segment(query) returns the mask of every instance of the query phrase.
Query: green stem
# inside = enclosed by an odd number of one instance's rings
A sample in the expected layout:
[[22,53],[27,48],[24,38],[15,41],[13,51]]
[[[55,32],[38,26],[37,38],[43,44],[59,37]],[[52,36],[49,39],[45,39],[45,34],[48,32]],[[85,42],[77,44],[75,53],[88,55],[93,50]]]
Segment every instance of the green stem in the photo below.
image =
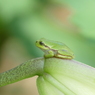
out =
[[42,75],[43,73],[44,58],[37,58],[30,60],[24,63],[23,63],[20,65],[12,69],[7,71],[0,74],[0,87],[2,86],[6,86],[5,85],[13,83],[21,80],[27,78],[32,77],[36,75]]

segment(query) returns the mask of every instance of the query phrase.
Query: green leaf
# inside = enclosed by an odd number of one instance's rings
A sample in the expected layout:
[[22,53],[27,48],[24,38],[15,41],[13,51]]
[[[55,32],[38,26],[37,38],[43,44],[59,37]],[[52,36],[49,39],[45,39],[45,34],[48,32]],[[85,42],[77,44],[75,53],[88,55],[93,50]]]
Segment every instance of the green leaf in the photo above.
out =
[[[52,93],[53,90],[53,94],[52,95],[61,95],[61,94],[58,93],[63,93],[62,95],[95,95],[95,69],[82,63],[73,60],[63,60],[63,59],[58,59],[58,58],[49,58],[49,59],[46,59],[46,61],[45,61],[45,65],[44,65],[44,73],[43,76],[40,77],[39,76],[37,81],[38,88],[40,95],[51,95],[51,94],[47,94],[48,91],[50,91]],[[52,86],[50,86],[50,83]],[[57,90],[55,90],[56,88]],[[52,91],[51,91],[52,88]],[[53,89],[54,89],[54,92]],[[45,93],[43,94],[43,93]],[[50,89],[50,90],[49,89]]]

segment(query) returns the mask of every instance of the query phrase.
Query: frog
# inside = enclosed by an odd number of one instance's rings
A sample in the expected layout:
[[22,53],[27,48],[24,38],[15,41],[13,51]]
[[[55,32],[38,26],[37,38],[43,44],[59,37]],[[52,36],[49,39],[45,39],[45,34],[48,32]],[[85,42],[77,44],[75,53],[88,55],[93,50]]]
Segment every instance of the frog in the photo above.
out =
[[44,57],[46,58],[57,57],[55,58],[68,59],[73,59],[74,58],[74,54],[72,50],[67,46],[63,43],[58,41],[48,40],[50,39],[41,38],[41,39],[36,41],[36,46],[41,49],[44,53]]

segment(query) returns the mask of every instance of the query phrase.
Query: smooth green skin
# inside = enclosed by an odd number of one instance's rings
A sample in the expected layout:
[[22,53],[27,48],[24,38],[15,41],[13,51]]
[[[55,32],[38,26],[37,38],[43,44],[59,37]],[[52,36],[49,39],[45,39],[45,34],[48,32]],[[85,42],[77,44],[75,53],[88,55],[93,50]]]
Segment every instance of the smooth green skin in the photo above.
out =
[[44,55],[45,58],[55,57],[65,59],[73,59],[74,57],[74,55],[70,48],[68,47],[63,43],[56,41],[49,40],[44,38],[39,39],[41,40],[36,41],[36,46],[40,48],[43,52],[44,51],[45,54]]

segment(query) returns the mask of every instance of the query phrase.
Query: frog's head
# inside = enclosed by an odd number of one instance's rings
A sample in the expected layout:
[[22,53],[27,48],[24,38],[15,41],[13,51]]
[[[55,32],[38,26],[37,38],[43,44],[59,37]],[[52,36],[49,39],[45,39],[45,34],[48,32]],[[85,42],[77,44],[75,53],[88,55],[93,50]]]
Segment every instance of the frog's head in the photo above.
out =
[[47,50],[49,48],[47,44],[45,43],[47,42],[46,39],[42,38],[41,39],[36,41],[36,46],[43,50]]

